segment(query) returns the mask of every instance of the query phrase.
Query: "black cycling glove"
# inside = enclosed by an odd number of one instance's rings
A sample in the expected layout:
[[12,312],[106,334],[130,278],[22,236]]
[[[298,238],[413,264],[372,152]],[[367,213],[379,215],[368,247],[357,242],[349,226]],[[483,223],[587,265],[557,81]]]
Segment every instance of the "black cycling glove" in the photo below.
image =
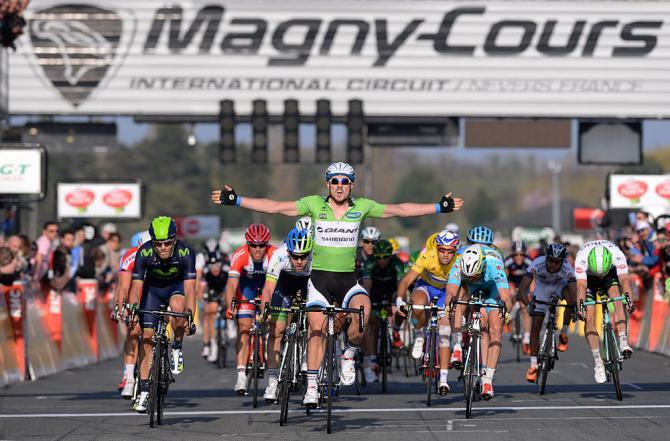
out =
[[448,213],[453,212],[455,207],[455,203],[453,197],[447,197],[445,194],[441,199],[439,203],[438,202],[437,207],[441,213]]
[[222,190],[221,197],[221,204],[226,205],[239,205],[240,198],[233,189],[227,190],[225,188]]

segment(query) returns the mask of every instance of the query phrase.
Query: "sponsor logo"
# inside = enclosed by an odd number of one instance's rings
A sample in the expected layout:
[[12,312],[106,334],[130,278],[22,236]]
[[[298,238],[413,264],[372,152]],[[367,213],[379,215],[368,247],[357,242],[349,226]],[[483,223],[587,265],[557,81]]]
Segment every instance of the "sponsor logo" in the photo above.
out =
[[148,257],[153,255],[153,248],[149,248],[145,249],[142,249],[141,251],[141,255],[144,257]]
[[[260,16],[228,16],[223,6],[207,5],[194,14],[190,22],[186,20],[181,6],[170,6],[157,9],[144,40],[143,50],[145,54],[168,51],[175,54],[196,50],[202,54],[217,53],[243,55],[271,54],[267,60],[267,66],[305,66],[313,52],[328,57],[337,38],[354,29],[349,55],[359,57],[370,38],[376,51],[372,67],[384,67],[410,41],[426,42],[438,56],[474,57],[477,52],[491,56],[520,56],[528,52],[537,53],[547,57],[592,57],[598,52],[610,57],[646,56],[657,47],[659,32],[663,24],[662,20],[595,19],[541,20],[528,17],[521,11],[514,12],[500,21],[490,20],[486,7],[459,7],[444,12],[441,22],[435,26],[432,15],[409,17],[399,24],[397,32],[389,32],[389,22],[396,20],[382,15],[375,19],[340,17],[325,20],[313,14],[272,23]],[[453,28],[461,30],[465,26],[473,26],[473,22],[487,22],[491,22],[485,27],[475,29],[468,45],[452,43]],[[558,27],[570,29],[566,44],[555,45],[555,37],[562,32]],[[618,35],[614,44],[601,41],[604,32]],[[511,41],[506,37],[513,32],[519,35]]]
[[95,198],[94,192],[84,189],[75,189],[75,190],[65,195],[65,202],[69,205],[77,209],[78,213],[84,213],[87,211],[87,207],[92,204]]
[[324,228],[319,226],[316,230],[319,233],[329,234],[330,233],[345,233],[347,234],[358,233],[358,227],[352,228],[342,228],[332,227]]
[[177,275],[178,275],[179,271],[177,267],[172,267],[167,270],[167,271],[157,268],[152,269],[152,274],[162,278],[171,278]]
[[325,219],[327,218],[327,214],[325,213],[320,213],[319,215],[319,219]]
[[623,197],[629,200],[631,204],[639,203],[641,197],[647,192],[648,186],[646,182],[639,180],[634,179],[630,179],[617,186],[617,192]]
[[[134,33],[135,21],[130,15],[123,20],[120,12],[88,4],[74,4],[69,2],[61,5],[37,10],[32,13],[28,26],[28,32],[33,49],[34,61],[41,73],[74,108],[80,106],[102,82],[108,81],[113,75],[126,55]],[[124,17],[129,13],[123,12]]]
[[131,202],[133,198],[133,194],[129,191],[124,189],[120,189],[116,188],[104,194],[102,198],[104,204],[110,207],[114,208],[116,213],[122,213],[125,207]]
[[578,268],[574,271],[577,273],[584,273],[584,269],[582,268]]
[[349,219],[357,219],[361,217],[363,213],[359,212],[349,212],[344,216]]
[[178,249],[178,253],[180,257],[184,257],[190,254],[190,250],[188,248]]

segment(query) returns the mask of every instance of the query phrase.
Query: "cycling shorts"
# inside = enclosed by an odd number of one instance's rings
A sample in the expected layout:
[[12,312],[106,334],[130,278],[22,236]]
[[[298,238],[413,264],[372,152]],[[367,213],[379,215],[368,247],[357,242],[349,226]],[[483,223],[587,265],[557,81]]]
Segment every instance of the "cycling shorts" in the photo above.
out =
[[[553,296],[557,296],[563,299],[566,299],[566,285],[545,285],[537,283],[535,291],[533,293],[533,298],[540,301],[549,302]],[[544,317],[548,309],[548,305],[535,303],[533,310],[528,312],[532,316],[537,316]]]
[[327,306],[331,304],[336,304],[343,308],[347,308],[352,297],[359,295],[368,295],[367,291],[358,283],[358,275],[357,271],[349,272],[333,272],[318,270],[312,270],[308,286],[307,306],[317,306],[315,305]]
[[[236,294],[236,300],[244,300],[251,301],[259,297],[259,290],[262,290],[264,283],[264,279],[256,280],[242,277],[241,276]],[[237,318],[254,318],[255,316],[257,307],[255,305],[247,303],[241,303],[236,306],[237,313],[236,314]]]
[[[161,307],[169,305],[171,297],[177,295],[184,296],[184,284],[182,280],[171,285],[160,287],[147,285],[146,282],[143,286],[142,298],[140,302],[140,309],[155,311],[159,311]],[[140,317],[140,323],[142,328],[155,329],[159,319],[154,314],[144,313]]]
[[422,279],[418,279],[415,285],[414,292],[420,291],[424,293],[426,297],[428,304],[430,304],[433,298],[437,297],[438,299],[436,305],[440,307],[444,307],[446,300],[446,288],[437,288],[426,282]]
[[587,275],[587,295],[586,297],[587,301],[592,301],[597,300],[597,296],[602,294],[607,295],[609,288],[613,286],[621,286],[615,267],[613,267],[604,277],[599,277],[592,275]]
[[[308,292],[308,276],[298,276],[282,273],[281,273],[271,300],[271,306],[275,307],[290,308],[292,305],[292,301],[295,294],[300,290],[303,294]],[[271,317],[277,321],[286,321],[289,313],[283,312],[272,312]]]

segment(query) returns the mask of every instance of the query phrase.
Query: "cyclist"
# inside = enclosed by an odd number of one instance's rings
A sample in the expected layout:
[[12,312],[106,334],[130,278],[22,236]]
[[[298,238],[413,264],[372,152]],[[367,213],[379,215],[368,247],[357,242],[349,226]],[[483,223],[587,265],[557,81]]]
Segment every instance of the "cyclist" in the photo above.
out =
[[[487,254],[491,254],[502,262],[505,260],[502,252],[498,247],[494,245],[495,236],[492,230],[485,226],[475,226],[468,232],[467,243],[469,245],[476,244],[480,244],[483,251]],[[463,250],[466,247],[462,247]]]
[[523,319],[523,332],[522,345],[524,354],[530,355],[530,339],[531,329],[530,318],[525,304],[518,300],[518,288],[523,278],[531,264],[532,260],[528,257],[526,244],[521,240],[515,240],[512,245],[512,254],[506,258],[504,262],[507,273],[508,279],[515,303],[519,308],[519,314],[518,319]]
[[381,237],[381,233],[379,229],[371,226],[363,229],[361,233],[361,245],[359,250],[356,255],[356,261],[357,269],[362,272],[364,265],[369,262],[374,262],[374,248],[375,244]]
[[[396,300],[396,305],[399,310],[405,303],[404,299],[405,293],[411,284],[416,281],[415,287],[411,296],[412,303],[418,305],[428,305],[434,297],[438,297],[437,306],[445,307],[446,294],[445,290],[449,278],[449,274],[456,261],[456,254],[459,244],[459,237],[455,233],[444,230],[435,236],[435,248],[426,249],[422,251],[411,269],[399,283]],[[442,312],[439,321],[440,377],[438,393],[445,396],[449,392],[448,377],[449,362],[451,353],[450,343],[451,329],[448,317]],[[418,359],[422,358],[425,339],[422,331],[429,319],[428,311],[416,310],[412,314],[415,321],[415,329],[417,334],[412,351],[413,358]]]
[[[576,286],[573,268],[566,258],[568,250],[560,243],[550,243],[547,248],[546,255],[537,257],[532,263],[523,277],[518,289],[519,301],[526,306],[530,303],[528,295],[531,282],[535,281],[535,288],[533,292],[533,298],[547,303],[554,295],[565,299],[571,304],[575,304],[576,298]],[[548,306],[543,304],[534,304],[534,308],[529,312],[532,316],[530,366],[525,377],[528,382],[536,383],[538,372],[537,355],[539,351],[540,341],[540,334]],[[567,332],[572,316],[572,308],[564,308],[563,326],[559,336],[559,344],[557,349],[562,352],[568,350],[568,339]]]
[[[136,254],[129,297],[132,310],[141,298],[140,308],[147,310],[159,310],[161,306],[169,305],[171,311],[182,313],[186,310],[190,315],[195,308],[196,273],[195,268],[195,253],[193,249],[181,241],[176,239],[177,229],[175,221],[168,216],[160,216],[152,219],[149,230],[151,241],[142,244]],[[142,344],[140,350],[140,394],[133,408],[139,412],[146,412],[149,395],[149,371],[154,343],[152,341],[157,319],[153,314],[142,314],[140,318],[142,330]],[[185,319],[174,319],[170,321],[174,331],[174,337],[170,359],[170,369],[174,375],[180,374],[184,368],[182,342],[186,326]],[[195,325],[188,331],[191,335],[195,333]]]
[[[295,294],[300,291],[305,295],[307,294],[307,283],[311,270],[311,253],[313,246],[313,239],[310,230],[294,228],[289,233],[285,241],[273,254],[268,266],[262,293],[262,306],[271,301],[272,306],[277,307],[290,308]],[[275,402],[277,398],[278,380],[278,366],[281,343],[289,317],[286,312],[271,314],[267,343],[267,362],[268,384],[264,396],[265,402]]]
[[[119,311],[125,311],[125,306],[128,302],[128,295],[132,280],[132,274],[137,250],[142,244],[151,240],[148,230],[133,235],[131,239],[131,247],[125,252],[120,261],[118,279],[114,296],[114,303],[115,307],[113,320],[118,321],[119,315]],[[130,399],[133,395],[135,383],[134,375],[135,365],[137,360],[138,344],[138,340],[140,333],[140,328],[139,324],[135,324],[127,331],[124,347],[124,372],[122,380],[119,385],[122,398]]]
[[[365,262],[362,271],[362,285],[369,294],[371,303],[378,304],[384,300],[393,303],[398,283],[404,270],[404,265],[397,256],[393,255],[392,244],[386,240],[378,240],[374,245],[374,260]],[[373,305],[367,326],[363,337],[364,371],[366,382],[378,381],[379,367],[379,360],[377,360],[378,334],[378,320],[380,316],[380,308]],[[392,325],[394,342],[400,342],[399,332]],[[390,311],[391,322],[395,311]]]
[[[495,304],[501,301],[505,304],[507,311],[511,310],[512,305],[509,287],[503,263],[492,253],[485,251],[481,244],[473,244],[464,249],[456,264],[451,269],[446,290],[447,294],[447,302],[459,294],[460,289],[464,288],[467,295],[478,289],[482,289],[485,295],[482,301],[489,304]],[[486,308],[486,313],[482,319],[482,358],[485,371],[482,381],[482,398],[489,401],[494,395],[492,383],[502,345],[502,330],[503,322],[497,309]],[[456,340],[460,350],[460,340]]]
[[[312,271],[308,287],[308,304],[325,306],[332,302],[350,308],[364,307],[365,317],[369,317],[370,305],[368,295],[359,283],[355,265],[356,245],[361,222],[367,217],[378,218],[421,216],[436,213],[447,213],[461,208],[463,201],[459,198],[452,198],[450,193],[443,195],[438,204],[416,204],[412,203],[384,205],[369,199],[350,197],[356,180],[355,170],[348,164],[340,162],[329,165],[325,174],[325,184],[329,194],[325,197],[318,195],[308,196],[296,201],[281,202],[267,199],[241,197],[227,184],[223,190],[214,190],[210,198],[216,204],[236,205],[256,211],[294,216],[299,215],[310,215],[315,227],[315,240]],[[318,403],[317,376],[324,356],[325,318],[321,313],[310,313],[308,318],[310,325],[310,336],[308,344],[308,385],[303,404],[313,407]],[[355,380],[354,357],[362,337],[358,324],[358,317],[352,315],[348,333],[348,343],[341,359],[340,373],[342,385],[352,385]]]
[[[247,244],[240,247],[235,251],[231,259],[230,269],[225,291],[225,303],[227,307],[226,316],[228,320],[233,320],[233,312],[231,307],[233,298],[250,301],[256,299],[259,290],[263,287],[267,269],[275,247],[269,244],[271,233],[267,226],[263,224],[252,224],[246,229],[245,236]],[[244,395],[246,391],[247,378],[246,371],[250,345],[249,333],[256,314],[256,306],[246,303],[241,303],[237,308],[237,318],[238,331],[236,347],[237,353],[237,380],[235,386],[235,390],[238,395]]]
[[[621,295],[621,287],[625,293],[632,293],[631,288],[626,258],[623,252],[611,242],[606,240],[589,241],[581,247],[577,254],[575,261],[575,277],[577,281],[577,297],[579,301],[594,300],[597,295],[605,292],[607,296],[612,297]],[[585,331],[586,339],[594,358],[595,365],[594,370],[596,383],[603,383],[607,380],[605,368],[600,353],[600,344],[595,319],[596,312],[595,305],[586,306]],[[633,351],[628,342],[626,316],[621,302],[615,302],[615,324],[619,337],[619,342],[623,357],[627,359],[632,356]]]
[[225,287],[228,278],[229,266],[224,263],[224,258],[219,249],[218,244],[208,244],[204,251],[206,268],[201,284],[199,286],[199,296],[204,302],[202,322],[203,328],[203,346],[202,357],[211,362],[216,362],[218,355],[218,347],[216,339],[215,326],[216,317]]

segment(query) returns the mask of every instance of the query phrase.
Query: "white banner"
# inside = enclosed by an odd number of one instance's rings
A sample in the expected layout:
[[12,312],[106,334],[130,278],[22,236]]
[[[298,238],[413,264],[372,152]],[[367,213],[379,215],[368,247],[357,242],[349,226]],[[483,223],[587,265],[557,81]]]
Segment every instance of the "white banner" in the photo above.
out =
[[221,235],[220,221],[220,217],[215,215],[202,215],[198,216],[175,217],[177,225],[179,236],[185,238],[217,238]]
[[41,150],[37,149],[0,149],[0,194],[10,194],[33,195],[42,193],[42,163],[43,155]]
[[629,175],[625,174],[619,175],[612,174],[609,178],[609,191],[610,197],[609,204],[610,208],[646,209],[656,214],[659,210],[652,210],[653,207],[659,208],[664,206],[666,212],[670,211],[670,174],[660,175]]
[[131,183],[57,183],[57,212],[58,218],[141,218],[141,199],[142,195],[140,182]]
[[31,2],[27,13],[28,25],[10,64],[10,108],[14,114],[85,114],[218,115],[220,99],[235,99],[237,113],[249,114],[253,98],[266,98],[271,113],[282,113],[284,99],[299,99],[301,112],[313,113],[317,98],[331,99],[334,113],[345,113],[348,99],[363,99],[367,115],[433,116],[626,117],[670,118],[670,34],[668,1],[526,1],[290,0],[194,0],[180,3],[151,0],[42,0]]

